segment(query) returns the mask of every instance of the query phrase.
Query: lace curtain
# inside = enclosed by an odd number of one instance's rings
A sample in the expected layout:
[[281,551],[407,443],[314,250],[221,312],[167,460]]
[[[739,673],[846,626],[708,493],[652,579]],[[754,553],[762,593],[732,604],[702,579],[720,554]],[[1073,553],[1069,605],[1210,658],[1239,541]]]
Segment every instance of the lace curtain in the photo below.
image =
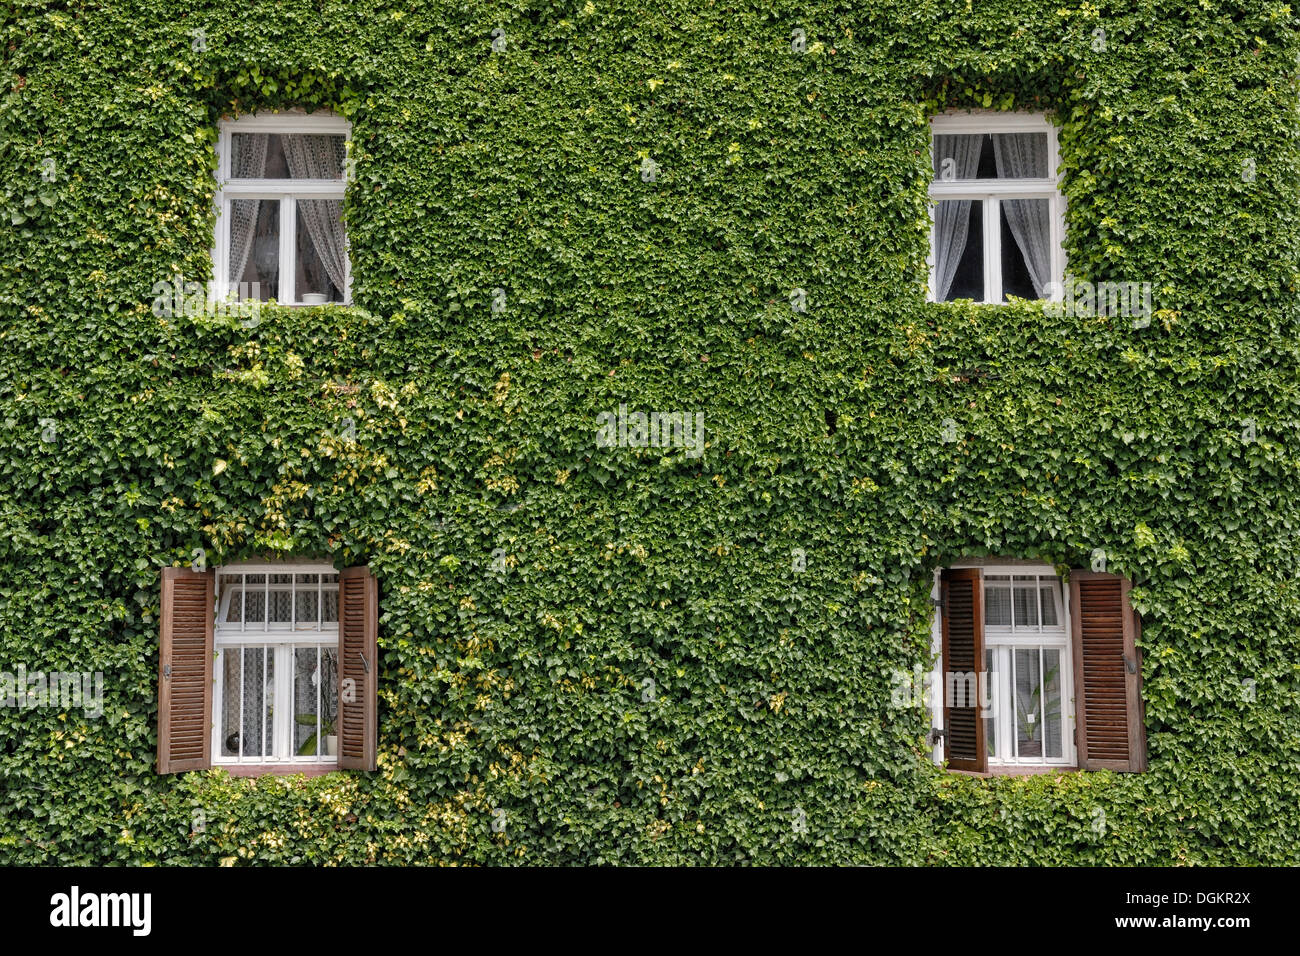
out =
[[260,647],[242,648],[233,645],[223,651],[225,678],[222,755],[255,757],[269,754],[272,722],[271,712],[274,702],[274,653]]
[[[261,200],[237,199],[231,201],[229,282],[236,283],[242,280],[252,246],[254,234],[260,208]],[[231,178],[261,178],[265,171],[269,138],[268,134],[239,134],[232,137]]]
[[[1026,264],[1036,294],[1042,298],[1051,279],[1051,203],[1042,199],[1005,199],[1000,203],[1008,225]],[[1044,178],[1047,174],[1047,136],[1040,133],[1005,133],[993,135],[995,164],[999,178]]]
[[[936,301],[945,301],[950,290],[967,244],[970,221],[971,200],[946,200],[937,203],[935,224],[936,236]],[[941,174],[946,160],[951,160],[955,180],[974,179],[978,170],[983,134],[959,135],[939,135],[935,139],[935,159]]]
[[[341,293],[345,287],[346,257],[345,233],[342,219],[342,203],[337,200],[299,200],[297,205],[311,242],[330,280]],[[342,140],[339,136],[319,135],[286,135],[281,138],[291,177],[295,179],[336,179],[342,176]]]

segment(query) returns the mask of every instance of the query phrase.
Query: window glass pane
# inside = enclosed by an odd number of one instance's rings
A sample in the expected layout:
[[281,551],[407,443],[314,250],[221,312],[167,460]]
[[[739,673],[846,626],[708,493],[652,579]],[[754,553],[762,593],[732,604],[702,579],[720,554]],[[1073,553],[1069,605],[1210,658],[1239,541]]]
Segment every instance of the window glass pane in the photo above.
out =
[[295,300],[305,304],[319,304],[344,301],[343,289],[346,283],[347,254],[343,216],[343,203],[339,200],[315,200],[301,199],[296,202],[297,211]]
[[274,692],[274,670],[275,656],[272,648],[261,648],[263,664],[263,675],[262,696],[264,703],[262,715],[262,756],[269,756],[274,753],[273,722]]
[[984,300],[983,202],[976,200],[943,200],[935,204],[934,239],[934,271],[936,300],[941,301],[960,299]]
[[995,719],[997,712],[995,701],[996,682],[995,669],[996,653],[991,649],[985,649],[985,673],[986,700],[988,704],[988,713],[984,721],[986,738],[987,757],[990,761],[997,756],[995,745]]
[[1009,583],[997,584],[991,584],[986,581],[984,593],[985,599],[985,620],[986,626],[1000,627],[1011,627],[1011,591]]
[[294,649],[294,754],[298,756],[336,756],[336,732],[338,677],[336,648],[332,646],[315,646]]
[[270,623],[281,624],[289,624],[291,617],[291,592],[289,588],[272,588],[269,593],[270,603]]
[[1018,757],[1038,758],[1042,756],[1041,681],[1039,651],[1038,647],[1014,649],[1014,679],[1016,747]]
[[320,685],[323,745],[321,753],[325,756],[337,756],[338,683],[338,654],[336,646],[323,646],[321,650]]
[[236,647],[226,649],[221,652],[223,679],[222,719],[220,732],[220,752],[222,756],[235,757],[239,755],[239,741],[242,683],[241,649]]
[[1059,626],[1059,617],[1057,611],[1056,596],[1058,592],[1058,587],[1047,579],[1040,579],[1040,583],[1042,614],[1042,621],[1044,626]]
[[240,299],[270,300],[277,295],[279,275],[280,202],[275,200],[236,199],[228,202],[230,242],[228,251],[229,259],[229,282]]
[[243,694],[241,746],[240,751],[244,757],[261,755],[265,729],[266,700],[265,695],[265,658],[261,647],[245,647],[243,651]]
[[1017,629],[1022,628],[1037,629],[1039,623],[1037,578],[1030,576],[1016,576],[1013,583],[1014,625]]
[[264,627],[266,620],[266,593],[264,587],[249,586],[244,597],[245,621],[246,626],[259,625]]
[[284,134],[236,133],[232,136],[231,178],[300,179],[342,180],[344,170],[345,138],[340,134]]
[[226,648],[222,651],[223,691],[220,753],[224,756],[261,757],[271,753],[274,664],[274,653],[266,647],[247,646]]
[[[1027,132],[1023,133],[996,133],[987,138],[991,141],[986,146],[986,151],[992,154],[993,177],[1000,179],[1043,179],[1049,176],[1048,134],[1044,132]],[[981,156],[981,177],[986,164]]]
[[1042,652],[1044,675],[1044,732],[1045,756],[1049,758],[1061,758],[1063,754],[1063,734],[1060,656],[1061,652],[1055,649],[1044,648]]
[[338,585],[336,579],[327,585],[323,585],[322,596],[322,621],[328,623],[338,623]]
[[993,178],[995,174],[994,160],[991,142],[987,134],[976,133],[972,134],[941,134],[933,136],[932,149],[933,175],[937,182],[953,182],[972,181],[979,178]]
[[[307,627],[314,628],[318,621],[318,593],[314,575],[311,584],[299,582],[296,596],[296,623],[299,628]],[[300,578],[308,576],[300,575]]]
[[320,679],[318,658],[321,651],[316,647],[294,649],[294,754],[298,756],[316,756],[322,751],[319,722],[322,718],[319,712],[319,695]]
[[933,137],[932,152],[934,178],[939,182],[955,182],[996,179],[1044,179],[1050,176],[1049,138],[1047,132],[1026,132],[1022,133],[968,134],[939,134]]
[[243,600],[243,589],[237,586],[233,587],[227,584],[229,599],[227,603],[225,613],[222,619],[222,623],[238,623],[242,620]]
[[1031,300],[1045,297],[1048,283],[1053,281],[1051,255],[1051,209],[1049,199],[1003,199],[999,205],[1001,240],[1001,271],[1003,302],[1012,296]]

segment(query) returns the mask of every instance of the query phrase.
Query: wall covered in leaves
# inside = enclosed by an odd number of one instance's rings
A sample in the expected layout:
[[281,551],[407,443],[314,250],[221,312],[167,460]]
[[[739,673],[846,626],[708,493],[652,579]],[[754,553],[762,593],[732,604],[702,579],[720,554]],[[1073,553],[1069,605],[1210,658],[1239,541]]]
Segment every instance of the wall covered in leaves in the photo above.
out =
[[[0,24],[0,668],[103,672],[103,716],[56,708],[0,709],[0,863],[949,863],[1300,864],[1300,595],[1296,586],[1300,494],[1296,16],[1283,2],[823,0],[217,2],[14,0]],[[213,564],[270,554],[370,564],[380,584],[379,771],[241,781],[218,770],[163,777],[154,774],[160,567],[188,564],[199,547]],[[960,556],[1003,555],[1080,567],[1097,547],[1132,581],[1142,630],[1150,771],[984,779],[950,775],[928,760],[928,713],[891,706],[891,674],[929,662],[932,570]],[[1152,282],[1155,311],[1148,326],[1025,302],[1002,307],[926,303],[928,115],[967,108],[1049,111],[1060,125],[1070,273],[1083,279]],[[217,120],[271,108],[333,109],[352,120],[355,175],[347,202],[354,306],[263,309],[260,322],[153,314],[155,282],[208,279]],[[704,414],[705,452],[595,447],[598,415],[619,407]]]

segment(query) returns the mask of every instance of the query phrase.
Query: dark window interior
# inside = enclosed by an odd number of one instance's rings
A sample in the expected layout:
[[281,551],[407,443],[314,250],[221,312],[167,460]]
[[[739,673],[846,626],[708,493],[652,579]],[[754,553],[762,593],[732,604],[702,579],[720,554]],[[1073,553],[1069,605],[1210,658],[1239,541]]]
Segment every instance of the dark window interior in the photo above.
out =
[[1010,296],[1033,300],[1038,297],[1023,256],[1006,219],[1005,212],[1000,216],[1001,248],[1001,266],[1003,302]]
[[984,205],[983,201],[972,201],[970,205],[970,222],[965,249],[947,296],[946,301],[958,299],[971,299],[977,301],[984,301],[983,255],[983,228],[982,224]]

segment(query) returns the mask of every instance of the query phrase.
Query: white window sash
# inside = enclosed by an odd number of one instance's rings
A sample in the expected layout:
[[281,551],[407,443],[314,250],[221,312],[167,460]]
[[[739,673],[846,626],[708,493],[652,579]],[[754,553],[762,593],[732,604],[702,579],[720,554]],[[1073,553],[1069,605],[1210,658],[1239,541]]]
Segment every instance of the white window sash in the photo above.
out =
[[[328,688],[317,687],[317,754],[296,755],[294,744],[294,712],[293,682],[295,670],[294,651],[299,647],[316,647],[321,651],[337,648],[336,644],[321,640],[318,634],[316,640],[301,645],[281,644],[269,645],[265,642],[244,641],[218,648],[215,670],[214,705],[212,724],[212,751],[214,765],[329,764],[337,761],[337,757],[320,753],[324,745],[320,730],[320,706],[322,695]],[[233,756],[223,755],[224,736],[223,730],[225,654],[245,650],[244,663],[248,663],[250,654],[261,654],[264,647],[268,650],[267,658],[273,658],[274,671],[271,732],[268,736],[263,728],[263,741],[271,740],[271,754],[264,756],[246,756],[242,754],[245,729],[243,725],[244,702],[240,699],[240,754]]]
[[[217,189],[214,196],[216,223],[212,253],[212,287],[217,298],[222,299],[236,291],[239,278],[229,276],[229,201],[233,199],[255,199],[280,202],[279,282],[274,296],[281,305],[301,306],[296,297],[296,200],[301,199],[344,200],[346,190],[346,174],[343,180],[230,179],[231,137],[237,133],[259,133],[343,135],[346,149],[350,149],[352,124],[342,117],[291,112],[253,115],[219,122],[218,131]],[[345,237],[345,249],[343,304],[351,304],[350,241]]]
[[983,203],[984,275],[984,304],[1002,305],[1001,240],[999,200],[1009,198],[1042,198],[1050,201],[1052,290],[1046,301],[1062,301],[1064,296],[1063,283],[1066,264],[1064,252],[1065,199],[1060,188],[1058,128],[1041,114],[962,114],[931,117],[931,146],[934,136],[952,134],[1039,132],[1048,135],[1049,176],[1043,179],[1006,180],[984,179],[949,181],[932,180],[929,188],[930,206],[930,239],[927,259],[928,281],[927,301],[937,302],[935,279],[934,202],[951,199],[979,201]]
[[[222,624],[234,592],[246,595],[250,589],[262,588],[268,599],[271,591],[311,590],[312,585],[287,584],[271,585],[269,574],[304,574],[327,575],[339,573],[333,566],[319,563],[292,563],[242,562],[216,568],[218,591],[216,599],[214,690],[211,729],[213,765],[315,765],[336,763],[338,759],[319,752],[325,746],[320,731],[320,697],[328,688],[317,688],[317,754],[298,756],[293,745],[295,728],[293,686],[296,650],[304,648],[318,648],[318,665],[321,651],[332,649],[338,652],[339,623],[319,621],[319,629],[296,631],[297,596],[291,599],[291,621],[278,628],[263,626],[243,630],[248,615],[241,612],[241,622]],[[240,703],[240,755],[223,756],[223,733],[225,653],[238,653],[245,647],[250,653],[260,653],[265,646],[274,663],[271,745],[272,755],[244,757],[242,753],[244,736],[242,699]],[[324,590],[338,587],[336,582],[322,582],[318,576],[316,583],[318,617],[323,616]],[[243,575],[267,575],[261,583],[248,584]]]

